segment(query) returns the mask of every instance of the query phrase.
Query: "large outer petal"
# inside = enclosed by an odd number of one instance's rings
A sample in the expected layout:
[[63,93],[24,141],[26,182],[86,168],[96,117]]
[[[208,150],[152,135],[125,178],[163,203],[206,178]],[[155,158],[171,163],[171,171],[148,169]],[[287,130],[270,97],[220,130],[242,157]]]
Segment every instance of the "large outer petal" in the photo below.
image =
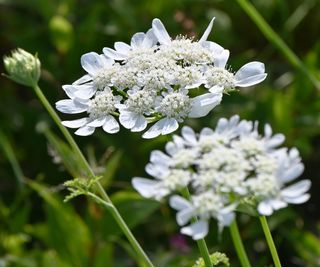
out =
[[171,39],[162,22],[157,18],[152,21],[152,28],[154,33],[158,40],[160,44],[167,44],[167,45],[171,43]]
[[222,98],[222,93],[207,93],[196,97],[192,99],[192,107],[188,117],[193,118],[198,118],[206,116],[211,110],[221,102]]
[[251,86],[257,84],[261,82],[265,79],[267,75],[265,72],[265,67],[263,63],[254,61],[246,64],[239,69],[236,73],[234,77],[236,82],[235,83],[236,86],[240,87],[244,87]]

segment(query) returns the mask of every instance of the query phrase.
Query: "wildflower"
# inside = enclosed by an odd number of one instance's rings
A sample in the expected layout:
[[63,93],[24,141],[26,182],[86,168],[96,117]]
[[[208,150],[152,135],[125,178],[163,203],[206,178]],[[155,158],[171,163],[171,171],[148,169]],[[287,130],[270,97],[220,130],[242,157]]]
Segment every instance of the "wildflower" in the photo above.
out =
[[[165,152],[155,151],[151,153],[150,162],[146,167],[146,172],[156,179],[134,177],[132,181],[133,187],[144,197],[160,200],[166,197],[170,197],[170,205],[177,210],[177,223],[182,226],[181,232],[196,239],[203,238],[207,233],[210,218],[217,219],[220,229],[230,224],[235,215],[235,211],[239,204],[250,205],[261,215],[270,215],[275,211],[285,207],[289,204],[300,204],[308,200],[310,196],[307,192],[311,185],[310,180],[304,180],[294,183],[297,178],[301,175],[304,169],[298,150],[294,148],[290,149],[279,147],[284,141],[285,137],[281,134],[273,134],[270,125],[265,124],[263,136],[258,131],[258,122],[240,120],[239,116],[235,115],[229,119],[221,118],[214,129],[205,128],[197,135],[190,127],[184,126],[181,132],[181,136],[175,135],[172,140],[165,145]],[[189,200],[179,194],[187,187],[191,194]]]
[[12,51],[11,56],[4,56],[4,64],[5,68],[8,73],[8,77],[14,81],[20,84],[28,86],[35,86],[38,82],[40,77],[41,71],[41,65],[39,60],[35,54],[35,56],[24,50],[20,48]]

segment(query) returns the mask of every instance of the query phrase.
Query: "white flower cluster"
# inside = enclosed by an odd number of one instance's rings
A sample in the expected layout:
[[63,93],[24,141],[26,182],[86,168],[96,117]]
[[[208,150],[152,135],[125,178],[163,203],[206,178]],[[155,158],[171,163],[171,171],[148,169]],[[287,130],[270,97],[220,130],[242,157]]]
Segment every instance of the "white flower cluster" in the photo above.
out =
[[[229,71],[226,66],[229,55],[229,51],[217,44],[206,40],[213,26],[213,19],[202,37],[197,41],[181,36],[171,39],[160,19],[153,19],[152,28],[146,33],[139,32],[133,35],[130,45],[122,42],[116,42],[113,49],[104,47],[102,55],[92,52],[86,54],[81,57],[81,66],[88,73],[70,85],[64,85],[63,88],[69,98],[56,102],[56,108],[61,112],[70,114],[87,113],[84,118],[62,122],[66,127],[78,128],[75,134],[84,136],[92,134],[97,127],[101,127],[108,133],[117,133],[120,128],[119,123],[133,132],[140,132],[147,128],[148,123],[155,123],[143,134],[143,138],[152,138],[174,132],[186,118],[197,118],[205,116],[217,105],[221,102],[223,93],[233,90],[237,87],[246,87],[262,82],[266,77],[264,64],[259,62],[252,62],[245,65],[235,73]],[[119,116],[119,122],[114,118]],[[200,91],[199,87],[204,87]]]
[[[228,120],[224,118],[220,119],[215,129],[205,128],[197,135],[191,128],[186,126],[182,128],[182,136],[175,135],[172,141],[168,142],[165,147],[166,153],[156,150],[151,153],[150,162],[146,167],[146,172],[155,178],[151,179],[136,177],[132,180],[133,187],[144,197],[160,200],[170,195],[170,206],[178,211],[176,216],[178,224],[184,226],[180,231],[185,234],[190,235],[195,239],[203,238],[208,232],[208,220],[212,217],[218,220],[219,226],[222,227],[230,224],[234,218],[235,211],[240,204],[253,206],[260,215],[271,215],[275,210],[286,207],[288,203],[298,204],[307,201],[310,196],[306,193],[309,189],[311,184],[309,180],[303,180],[291,185],[291,182],[303,173],[304,168],[297,149],[278,148],[286,138],[281,134],[272,135],[271,127],[267,124],[264,128],[264,135],[259,135],[257,122],[242,120],[236,115]],[[183,193],[188,187],[192,196],[188,199],[176,194]],[[196,216],[197,221],[185,226]]]

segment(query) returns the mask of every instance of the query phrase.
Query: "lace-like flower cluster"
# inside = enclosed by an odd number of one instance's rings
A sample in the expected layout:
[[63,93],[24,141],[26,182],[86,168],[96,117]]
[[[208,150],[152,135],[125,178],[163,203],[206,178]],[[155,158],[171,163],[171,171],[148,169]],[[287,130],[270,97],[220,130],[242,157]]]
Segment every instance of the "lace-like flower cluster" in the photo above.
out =
[[[260,215],[270,215],[276,210],[286,207],[289,203],[298,204],[307,201],[309,197],[308,191],[311,185],[309,180],[304,180],[291,184],[295,179],[302,174],[304,168],[297,149],[278,148],[285,140],[282,134],[272,134],[271,127],[267,124],[264,128],[264,135],[258,134],[258,122],[242,120],[236,115],[228,120],[224,118],[220,119],[215,129],[205,128],[197,135],[191,128],[186,126],[182,128],[182,136],[173,136],[173,141],[168,142],[165,147],[166,153],[156,150],[151,153],[150,162],[146,167],[146,172],[155,179],[150,179],[139,177],[133,178],[132,183],[134,187],[142,196],[160,200],[170,195],[170,205],[177,210],[177,221],[179,225],[184,226],[180,231],[185,234],[190,235],[195,239],[203,238],[208,233],[208,223],[210,218],[215,218],[221,227],[229,225],[234,218],[236,209],[240,204],[253,206]],[[186,198],[186,188],[189,188],[191,196]],[[193,217],[197,217],[197,222],[192,222]]]
[[[262,82],[266,77],[264,64],[257,62],[248,63],[234,73],[225,68],[230,52],[217,44],[207,40],[213,25],[213,19],[199,41],[181,36],[171,39],[160,19],[154,19],[150,30],[145,33],[140,32],[133,35],[130,45],[123,42],[116,42],[113,48],[103,48],[103,55],[92,52],[85,54],[81,57],[81,66],[88,73],[70,85],[64,85],[63,88],[69,98],[56,102],[56,108],[61,112],[70,114],[87,113],[85,118],[72,121],[63,121],[64,126],[78,129],[75,133],[79,135],[91,135],[97,127],[102,127],[107,133],[115,133],[119,131],[121,125],[134,132],[144,131],[150,123],[154,124],[143,134],[143,138],[152,138],[174,132],[186,118],[197,118],[206,116],[211,110],[221,102],[223,94],[238,87],[250,86]],[[205,90],[195,90],[201,86]],[[119,117],[119,121],[115,118]]]

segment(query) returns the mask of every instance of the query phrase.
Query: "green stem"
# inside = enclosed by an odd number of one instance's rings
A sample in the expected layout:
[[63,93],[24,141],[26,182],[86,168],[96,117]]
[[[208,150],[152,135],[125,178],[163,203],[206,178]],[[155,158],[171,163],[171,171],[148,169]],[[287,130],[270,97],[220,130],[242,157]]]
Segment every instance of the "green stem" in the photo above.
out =
[[11,145],[8,139],[5,135],[0,128],[0,145],[3,149],[4,153],[9,161],[10,163],[17,180],[19,187],[20,191],[23,187],[24,183],[24,175],[22,170],[15,155],[14,150]]
[[[86,169],[89,178],[94,178],[95,175],[92,169],[82,153],[80,149],[67,129],[62,125],[59,117],[48,101],[38,85],[35,85],[33,88],[39,99],[50,115],[59,128],[62,133],[75,153],[77,153],[83,165]],[[110,210],[112,215],[123,232],[129,241],[136,253],[144,262],[146,267],[154,267],[150,260],[141,247],[126,224],[118,211],[111,201],[109,197],[99,182],[97,182],[96,185],[97,190],[102,198],[108,205],[112,207]]]
[[275,47],[279,49],[284,56],[293,66],[303,72],[317,89],[320,89],[320,84],[319,80],[315,77],[313,73],[310,72],[299,58],[290,48],[269,25],[251,3],[246,0],[236,0],[241,7],[257,26],[263,34]]
[[243,242],[242,242],[238,227],[236,220],[235,218],[234,220],[230,226],[230,230],[233,242],[239,259],[242,267],[249,267],[251,266],[245,250],[244,247]]
[[[204,261],[206,267],[212,267],[212,263],[211,263],[209,251],[208,249],[204,238],[203,238],[196,241],[201,255]],[[189,199],[190,199],[190,193],[187,187],[181,190],[182,195],[186,198]],[[192,220],[193,223],[197,222],[199,220],[195,217],[193,217]]]
[[259,217],[263,230],[264,234],[266,239],[272,256],[275,267],[281,267],[281,265],[280,260],[278,255],[277,250],[274,243],[270,230],[268,226],[267,220],[265,216],[261,216]]

